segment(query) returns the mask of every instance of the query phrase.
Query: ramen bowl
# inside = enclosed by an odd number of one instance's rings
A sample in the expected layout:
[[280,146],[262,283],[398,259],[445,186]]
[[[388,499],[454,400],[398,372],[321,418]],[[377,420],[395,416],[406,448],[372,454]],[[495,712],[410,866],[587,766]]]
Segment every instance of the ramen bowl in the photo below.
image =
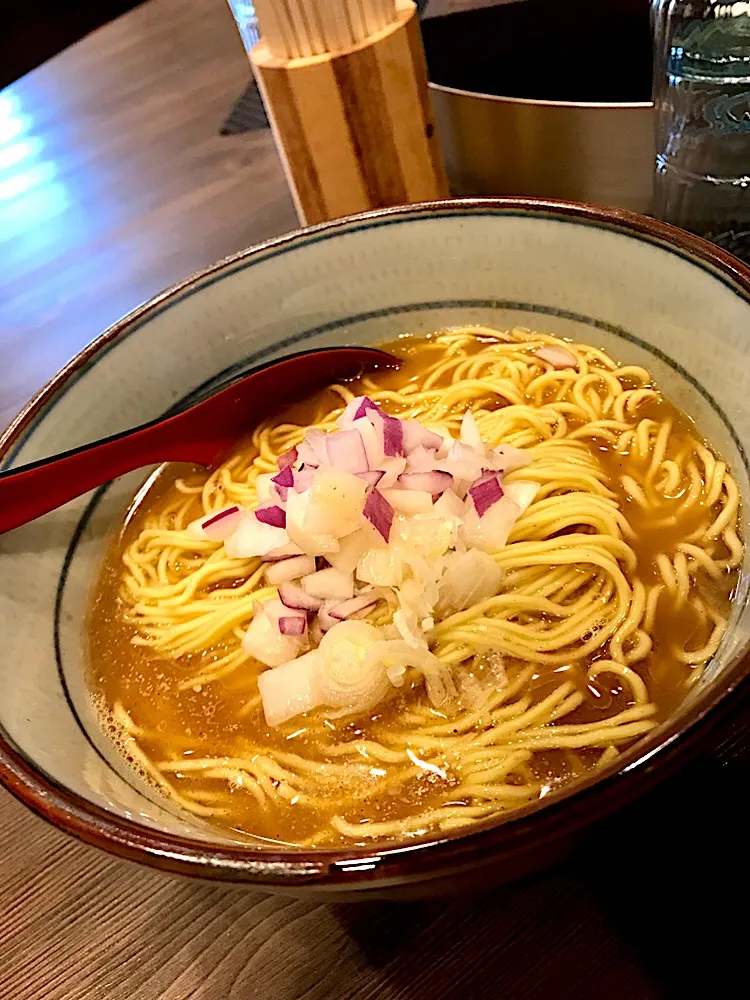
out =
[[[596,345],[623,363],[643,366],[729,463],[748,511],[750,424],[750,271],[732,257],[693,236],[636,215],[561,202],[520,199],[476,199],[414,206],[373,213],[301,231],[235,255],[163,293],[112,327],[61,371],[22,412],[0,441],[0,468],[5,471],[153,419],[246,370],[289,353],[332,345],[374,344],[455,325],[524,326]],[[316,851],[244,841],[181,812],[137,776],[100,726],[85,684],[85,620],[93,583],[109,541],[147,470],[114,482],[0,539],[0,610],[5,636],[0,658],[0,779],[11,792],[54,825],[100,849],[171,872],[326,898],[413,897],[475,888],[517,877],[564,856],[586,829],[683,763],[747,678],[750,613],[746,554],[727,630],[715,656],[678,710],[600,770],[512,813],[453,832],[399,843]]]

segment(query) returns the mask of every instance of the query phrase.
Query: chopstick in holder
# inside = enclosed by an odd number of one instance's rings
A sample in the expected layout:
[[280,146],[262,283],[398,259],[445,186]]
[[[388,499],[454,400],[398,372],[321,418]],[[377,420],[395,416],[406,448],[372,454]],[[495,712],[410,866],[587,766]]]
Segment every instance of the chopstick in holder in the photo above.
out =
[[302,58],[311,56],[315,54],[310,41],[309,32],[302,3],[298,0],[276,0],[280,7],[285,8],[288,19],[294,30],[298,44],[298,57]]
[[355,43],[356,44],[364,40],[371,33],[365,20],[363,8],[360,0],[345,0],[347,16],[352,29],[352,36]]

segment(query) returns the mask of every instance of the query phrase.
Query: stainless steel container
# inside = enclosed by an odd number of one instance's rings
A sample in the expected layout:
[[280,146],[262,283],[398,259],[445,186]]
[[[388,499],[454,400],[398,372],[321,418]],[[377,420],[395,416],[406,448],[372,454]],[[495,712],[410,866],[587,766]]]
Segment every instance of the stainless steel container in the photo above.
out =
[[[651,56],[647,0],[565,0],[520,0],[510,5],[424,21],[423,33],[431,75],[431,97],[453,194],[518,194],[579,200],[646,212],[650,206],[654,160],[653,106],[649,98]],[[505,87],[512,92],[509,97],[497,93]],[[492,84],[492,94],[479,89]]]

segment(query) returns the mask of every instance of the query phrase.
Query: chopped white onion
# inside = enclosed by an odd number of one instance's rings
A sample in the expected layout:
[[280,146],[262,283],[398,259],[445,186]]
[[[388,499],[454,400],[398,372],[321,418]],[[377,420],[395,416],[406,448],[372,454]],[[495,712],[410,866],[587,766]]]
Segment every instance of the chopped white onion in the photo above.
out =
[[310,595],[297,584],[292,582],[282,582],[278,588],[279,598],[287,608],[309,611],[316,611],[321,607],[322,599]]
[[[306,526],[306,516],[312,495],[311,490],[301,493],[289,492],[286,506],[288,539],[297,544],[307,555],[326,555],[331,552],[339,551],[339,544],[337,538],[331,534],[317,532]],[[366,488],[363,482],[361,487]]]
[[380,491],[394,510],[409,514],[423,513],[432,509],[433,504],[431,492],[413,489],[391,489]]
[[333,567],[328,567],[305,576],[301,579],[301,588],[310,595],[325,600],[335,600],[342,601],[353,597],[354,591],[354,583],[352,574],[345,574]]
[[278,618],[272,621],[264,607],[258,606],[255,615],[242,640],[242,647],[244,651],[266,665],[275,667],[297,656],[302,649],[306,641],[305,636],[295,636],[283,635],[280,631],[278,625]]
[[575,368],[578,363],[576,358],[568,349],[555,345],[549,345],[538,349],[535,352],[536,357],[551,364],[556,369],[562,369],[570,367]]
[[243,511],[238,505],[231,505],[206,517],[193,521],[188,527],[187,531],[193,537],[199,539],[205,539],[216,542],[226,541],[235,531],[242,517]]
[[293,581],[315,571],[315,560],[312,556],[302,555],[267,564],[264,568],[264,575],[267,582],[273,587],[283,583]]
[[264,557],[267,553],[281,546],[287,545],[291,539],[285,529],[262,523],[254,515],[243,512],[235,531],[225,542],[225,549],[228,556],[235,558],[248,558],[256,556]]
[[497,595],[503,576],[503,571],[489,554],[472,547],[464,553],[452,552],[445,557],[445,567],[439,586],[439,600],[437,606],[438,613],[445,616],[461,611]]
[[392,457],[383,459],[379,466],[384,474],[378,485],[380,489],[389,489],[394,487],[399,476],[405,471],[407,461],[405,457]]
[[485,446],[472,412],[468,409],[463,415],[460,431],[460,438],[461,442],[481,453],[484,453]]
[[505,495],[509,497],[519,508],[522,514],[531,504],[539,491],[539,484],[531,481],[521,480],[516,481],[516,482],[505,484],[504,489]]

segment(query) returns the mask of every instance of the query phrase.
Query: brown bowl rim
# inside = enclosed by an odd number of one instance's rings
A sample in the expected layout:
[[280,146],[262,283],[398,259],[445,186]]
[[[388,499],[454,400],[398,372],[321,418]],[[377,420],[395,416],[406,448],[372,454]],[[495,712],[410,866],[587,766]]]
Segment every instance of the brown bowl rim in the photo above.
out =
[[[709,724],[717,722],[732,692],[750,688],[750,657],[742,654],[732,663],[680,717],[664,723],[650,743],[647,737],[607,769],[577,783],[548,802],[540,802],[472,828],[397,846],[371,845],[322,851],[288,851],[201,842],[157,831],[104,810],[43,775],[0,734],[0,783],[42,818],[75,837],[118,856],[183,875],[290,888],[317,885],[329,889],[359,890],[455,874],[486,860],[509,863],[533,852],[543,854],[554,840],[563,839],[604,816],[666,776],[695,751]],[[560,200],[525,197],[466,198],[381,209],[295,231],[233,254],[173,285],[120,319],[76,356],[41,389],[0,436],[0,460],[7,454],[34,418],[91,358],[164,302],[207,277],[248,258],[319,233],[334,233],[351,225],[402,216],[429,217],[438,213],[462,215],[489,210],[498,214],[525,214],[569,220],[637,237],[667,249],[712,272],[750,302],[750,268],[725,251],[693,235],[656,220],[628,211]]]

